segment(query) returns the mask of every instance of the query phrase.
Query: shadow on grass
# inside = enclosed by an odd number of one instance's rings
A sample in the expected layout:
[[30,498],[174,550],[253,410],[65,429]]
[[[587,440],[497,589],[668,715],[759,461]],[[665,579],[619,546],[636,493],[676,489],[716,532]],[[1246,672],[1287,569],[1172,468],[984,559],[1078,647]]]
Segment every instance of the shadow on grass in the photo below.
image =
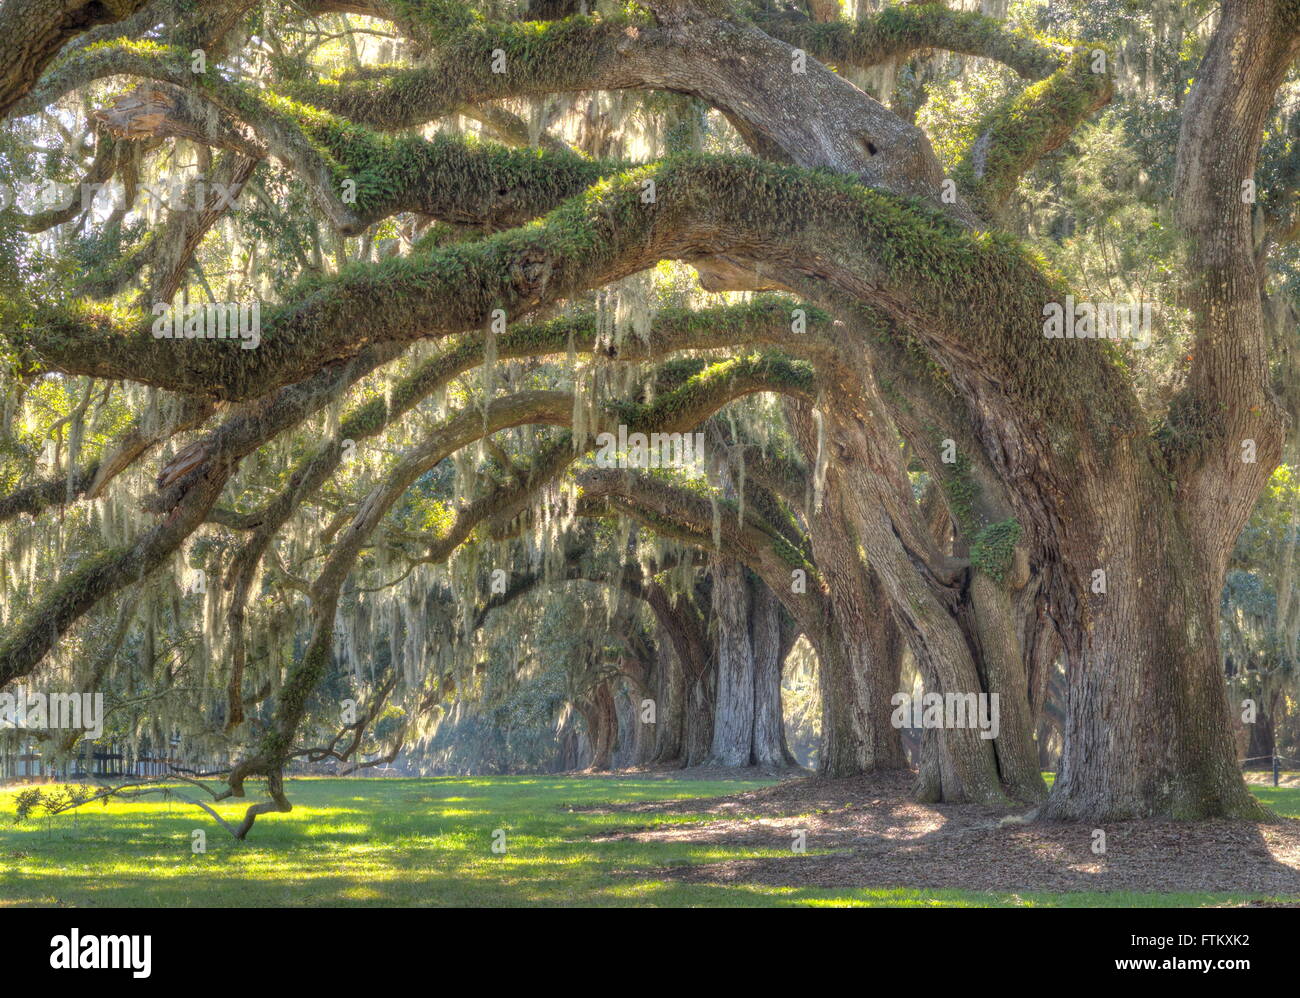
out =
[[[239,845],[195,807],[161,800],[96,806],[79,816],[12,825],[12,794],[0,791],[0,905],[117,906],[442,906],[691,905],[714,906],[866,905],[877,906],[1019,906],[1108,903],[1082,894],[863,886],[764,883],[762,878],[725,883],[688,883],[666,872],[686,866],[789,859],[788,845],[599,840],[597,836],[627,825],[629,815],[576,810],[593,805],[719,797],[772,784],[768,781],[709,781],[652,779],[503,777],[490,779],[292,780],[288,789],[295,811],[259,821],[249,842]],[[1146,893],[1125,895],[1126,905],[1221,903],[1246,898],[1238,894],[1182,896]],[[715,817],[684,813],[637,816],[638,823],[657,828]],[[1283,813],[1300,811],[1300,791],[1282,791],[1293,797],[1269,803]],[[206,832],[207,853],[191,853],[193,830]],[[240,815],[249,801],[221,804],[222,816]],[[505,833],[505,854],[491,851],[497,829]]]

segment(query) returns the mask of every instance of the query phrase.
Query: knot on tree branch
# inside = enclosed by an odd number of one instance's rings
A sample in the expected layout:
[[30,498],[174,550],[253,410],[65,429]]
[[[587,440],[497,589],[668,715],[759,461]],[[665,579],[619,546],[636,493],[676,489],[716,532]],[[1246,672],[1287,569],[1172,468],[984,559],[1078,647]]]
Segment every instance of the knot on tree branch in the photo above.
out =
[[544,297],[553,271],[553,267],[548,255],[539,250],[523,252],[511,265],[510,274],[512,284],[519,294],[532,304],[540,302]]
[[[94,120],[102,124],[116,137],[130,140],[176,135],[177,123],[168,121],[176,109],[173,103],[162,89],[149,84],[141,84],[132,90],[115,98],[107,108],[98,110],[93,113]],[[191,132],[190,137],[202,139],[196,132]]]

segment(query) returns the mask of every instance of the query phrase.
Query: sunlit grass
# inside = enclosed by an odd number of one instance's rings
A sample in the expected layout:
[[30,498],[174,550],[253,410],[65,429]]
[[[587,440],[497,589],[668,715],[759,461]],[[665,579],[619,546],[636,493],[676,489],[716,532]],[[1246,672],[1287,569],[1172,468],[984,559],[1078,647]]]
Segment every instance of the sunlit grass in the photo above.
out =
[[[248,843],[240,845],[193,805],[158,799],[90,806],[77,814],[13,824],[13,792],[0,792],[0,905],[77,906],[380,906],[523,905],[886,906],[912,907],[1183,906],[1244,900],[1255,895],[1095,893],[1015,894],[950,890],[781,888],[754,884],[695,886],[662,879],[665,867],[742,858],[793,857],[787,850],[708,843],[595,840],[590,836],[617,828],[667,826],[713,818],[704,814],[599,814],[569,809],[608,803],[719,796],[767,785],[764,781],[718,781],[582,778],[501,777],[488,779],[372,780],[297,779],[288,785],[294,811],[260,818]],[[1300,817],[1300,789],[1253,788],[1280,814]],[[239,819],[247,803],[225,802],[217,807],[226,819]],[[206,834],[207,853],[192,854],[191,833],[198,828]],[[493,832],[505,832],[506,853],[492,853]]]

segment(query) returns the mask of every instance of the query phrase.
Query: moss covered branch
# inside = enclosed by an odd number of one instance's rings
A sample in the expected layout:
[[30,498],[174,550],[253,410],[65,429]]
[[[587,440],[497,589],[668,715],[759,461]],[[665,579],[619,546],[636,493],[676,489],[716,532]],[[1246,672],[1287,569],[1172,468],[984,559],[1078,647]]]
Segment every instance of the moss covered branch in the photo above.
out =
[[989,218],[995,218],[1012,195],[1021,177],[1040,160],[1063,144],[1082,121],[1109,101],[1114,91],[1110,53],[1099,47],[1077,49],[1057,72],[1012,97],[986,116],[976,131],[977,137],[954,172],[959,190],[963,191],[977,212]]
[[137,380],[173,390],[234,400],[255,397],[374,343],[399,343],[484,328],[494,308],[512,317],[646,268],[659,260],[726,256],[762,270],[774,281],[819,301],[872,303],[913,335],[955,379],[979,376],[986,391],[1030,403],[1020,416],[1040,420],[1047,411],[1076,405],[1089,410],[1084,422],[1108,433],[1136,421],[1136,406],[1106,343],[1044,340],[1042,332],[1043,303],[1062,299],[1066,289],[1010,238],[966,230],[917,203],[834,176],[745,159],[681,157],[604,180],[535,223],[475,242],[349,269],[334,277],[304,282],[293,299],[263,318],[260,348],[247,351],[231,340],[181,342],[152,337],[147,317],[87,305],[34,307],[5,302],[19,341],[51,366],[72,373]]
[[198,427],[212,412],[212,406],[198,400],[184,399],[173,416],[153,430],[145,430],[145,420],[137,417],[125,431],[107,445],[102,455],[82,468],[66,476],[44,480],[22,487],[0,498],[0,523],[22,513],[36,517],[47,509],[64,505],[83,496],[92,499],[98,496],[110,481],[155,446],[179,433]]
[[10,628],[0,646],[0,688],[32,672],[70,626],[103,599],[154,571],[176,552],[187,537],[203,523],[241,459],[268,440],[322,408],[340,392],[397,352],[377,347],[363,352],[348,363],[327,365],[306,381],[282,389],[256,404],[243,408],[183,452],[185,469],[169,482],[166,473],[181,462],[175,461],[165,469],[151,506],[166,517],[130,544],[89,555],[47,591],[21,621]]
[[825,23],[783,14],[756,13],[754,22],[766,32],[803,50],[829,65],[865,68],[892,62],[902,62],[921,51],[933,49],[986,58],[1002,63],[1026,79],[1040,79],[1057,69],[1063,56],[1059,48],[1009,30],[1001,21],[973,12],[952,10],[938,3],[909,7],[891,7],[853,21],[839,19]]
[[[513,149],[460,136],[441,136],[429,141],[417,135],[389,136],[325,111],[271,94],[250,94],[228,84],[185,87],[152,82],[118,98],[113,106],[97,113],[97,118],[120,137],[182,137],[255,158],[274,154],[306,182],[330,221],[346,235],[400,211],[416,211],[446,222],[493,231],[524,223],[627,165],[589,160],[565,149]],[[132,66],[136,75],[181,79],[157,53],[134,54],[112,60],[112,66]]]

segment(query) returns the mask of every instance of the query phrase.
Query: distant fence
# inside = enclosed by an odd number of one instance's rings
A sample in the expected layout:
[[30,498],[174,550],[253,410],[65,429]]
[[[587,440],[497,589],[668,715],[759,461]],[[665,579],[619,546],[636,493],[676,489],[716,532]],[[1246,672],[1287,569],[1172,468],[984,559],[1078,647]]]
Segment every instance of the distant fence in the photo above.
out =
[[167,775],[174,767],[193,766],[192,762],[147,751],[137,754],[116,743],[88,746],[89,750],[61,760],[51,761],[42,756],[30,742],[13,748],[0,746],[0,782],[21,782],[70,781],[80,779],[116,780],[124,778],[157,777]]
[[1300,761],[1292,758],[1279,755],[1249,757],[1238,761],[1244,771],[1248,763],[1255,762],[1269,762],[1271,766],[1274,787],[1279,786],[1280,774],[1284,762],[1295,768],[1300,768]]

